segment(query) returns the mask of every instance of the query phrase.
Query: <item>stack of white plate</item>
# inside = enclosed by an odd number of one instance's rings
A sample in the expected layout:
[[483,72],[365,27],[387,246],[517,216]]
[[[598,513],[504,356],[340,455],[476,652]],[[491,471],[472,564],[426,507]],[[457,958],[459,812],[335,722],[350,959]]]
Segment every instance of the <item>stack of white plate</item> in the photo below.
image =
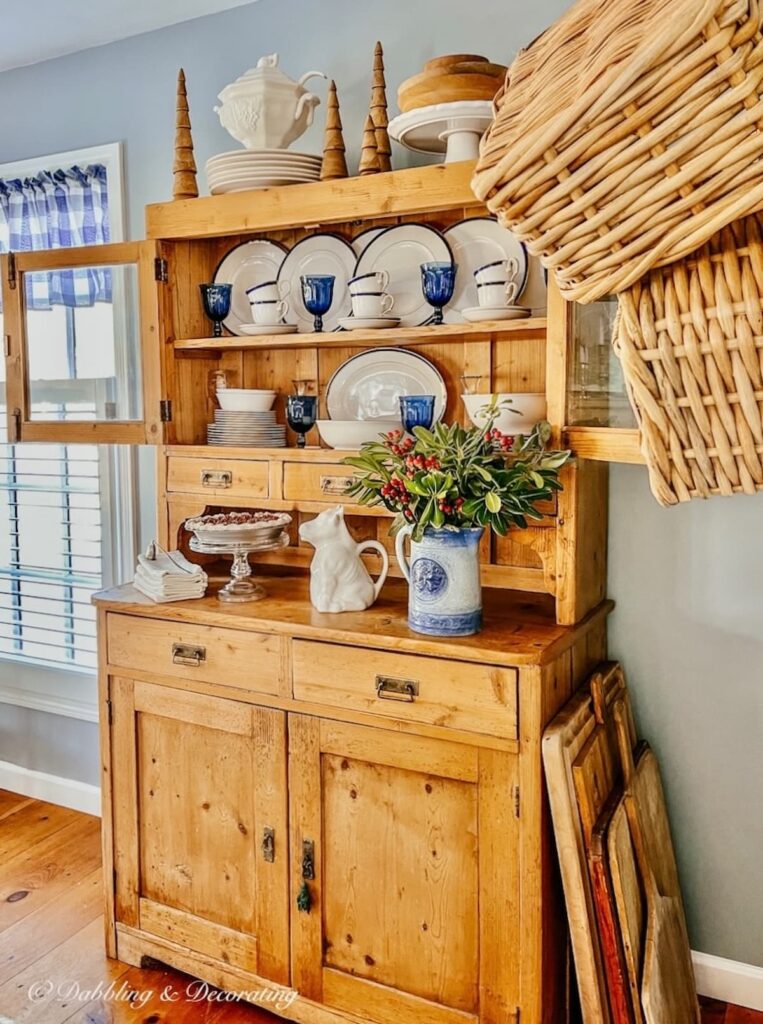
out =
[[260,412],[241,412],[215,409],[215,422],[207,426],[207,437],[209,445],[272,448],[286,447],[286,428],[276,422],[274,411]]
[[211,194],[221,194],[291,184],[319,181],[322,157],[314,155],[276,149],[250,151],[241,149],[213,156],[206,163],[207,182]]

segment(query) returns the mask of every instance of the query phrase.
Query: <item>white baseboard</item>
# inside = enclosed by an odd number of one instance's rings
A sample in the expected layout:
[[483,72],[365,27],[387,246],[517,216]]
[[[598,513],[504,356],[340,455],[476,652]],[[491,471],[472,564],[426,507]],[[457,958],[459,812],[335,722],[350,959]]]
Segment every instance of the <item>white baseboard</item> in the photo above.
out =
[[99,787],[76,780],[72,780],[33,770],[4,761],[0,761],[0,788],[25,796],[31,797],[93,815],[100,816],[101,811]]
[[763,968],[734,961],[699,952],[693,951],[692,954],[697,990],[700,995],[759,1011],[763,1011]]

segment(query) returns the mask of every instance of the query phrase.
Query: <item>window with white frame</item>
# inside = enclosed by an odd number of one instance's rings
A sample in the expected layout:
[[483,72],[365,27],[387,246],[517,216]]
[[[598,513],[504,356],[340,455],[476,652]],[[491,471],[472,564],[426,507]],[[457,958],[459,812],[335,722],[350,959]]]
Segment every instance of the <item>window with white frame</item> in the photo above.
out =
[[[91,672],[96,666],[95,614],[90,602],[92,593],[123,575],[133,560],[133,455],[125,449],[84,444],[8,443],[4,396],[0,408],[0,658],[17,661],[16,674],[26,665]],[[119,144],[25,161],[21,164],[0,165],[0,251],[56,248],[123,240],[121,155]],[[88,418],[88,393],[77,394],[79,380],[109,375],[108,352],[99,340],[112,313],[110,283],[49,275],[27,294],[27,327],[30,347],[35,353],[29,381],[33,404],[49,418],[63,418],[73,402],[79,418]],[[66,407],[57,411],[64,394]]]

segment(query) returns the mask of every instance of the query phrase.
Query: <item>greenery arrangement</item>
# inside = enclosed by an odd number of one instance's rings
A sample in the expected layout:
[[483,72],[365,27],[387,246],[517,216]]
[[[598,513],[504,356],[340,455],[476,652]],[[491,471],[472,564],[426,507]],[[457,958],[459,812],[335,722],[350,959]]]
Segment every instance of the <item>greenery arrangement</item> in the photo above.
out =
[[548,423],[538,424],[531,435],[514,437],[500,433],[493,425],[497,409],[483,428],[437,424],[431,431],[417,426],[412,437],[404,437],[402,431],[394,431],[362,446],[359,455],[342,460],[357,471],[347,493],[364,506],[383,505],[397,515],[391,533],[396,533],[406,524],[413,526],[413,539],[420,540],[427,528],[452,530],[485,526],[504,536],[512,526],[525,528],[529,520],[540,520],[543,516],[535,507],[561,489],[559,470],[569,457],[570,452],[546,450],[551,431]]

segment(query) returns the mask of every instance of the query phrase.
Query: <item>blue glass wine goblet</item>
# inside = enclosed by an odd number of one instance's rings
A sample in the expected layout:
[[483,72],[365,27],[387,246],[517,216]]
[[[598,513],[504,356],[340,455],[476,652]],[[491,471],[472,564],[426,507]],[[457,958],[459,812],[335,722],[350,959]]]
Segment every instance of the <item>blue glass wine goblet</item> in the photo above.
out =
[[323,317],[329,310],[332,304],[335,279],[335,275],[305,275],[300,278],[302,289],[302,295],[305,308],[314,318],[314,332],[323,332]]
[[420,426],[428,430],[432,426],[434,419],[435,395],[409,395],[401,396],[399,400],[400,404],[401,418],[404,429],[411,435],[415,426]]
[[457,265],[451,262],[426,262],[421,265],[422,290],[427,302],[434,308],[434,313],[428,322],[440,326],[443,322],[443,307],[453,298]]
[[286,409],[288,426],[297,434],[297,448],[306,448],[305,436],[315,424],[317,417],[317,396],[293,394],[286,397]]
[[199,285],[205,314],[214,324],[213,337],[222,337],[223,333],[222,324],[230,313],[231,303],[232,284],[224,283],[206,283]]

